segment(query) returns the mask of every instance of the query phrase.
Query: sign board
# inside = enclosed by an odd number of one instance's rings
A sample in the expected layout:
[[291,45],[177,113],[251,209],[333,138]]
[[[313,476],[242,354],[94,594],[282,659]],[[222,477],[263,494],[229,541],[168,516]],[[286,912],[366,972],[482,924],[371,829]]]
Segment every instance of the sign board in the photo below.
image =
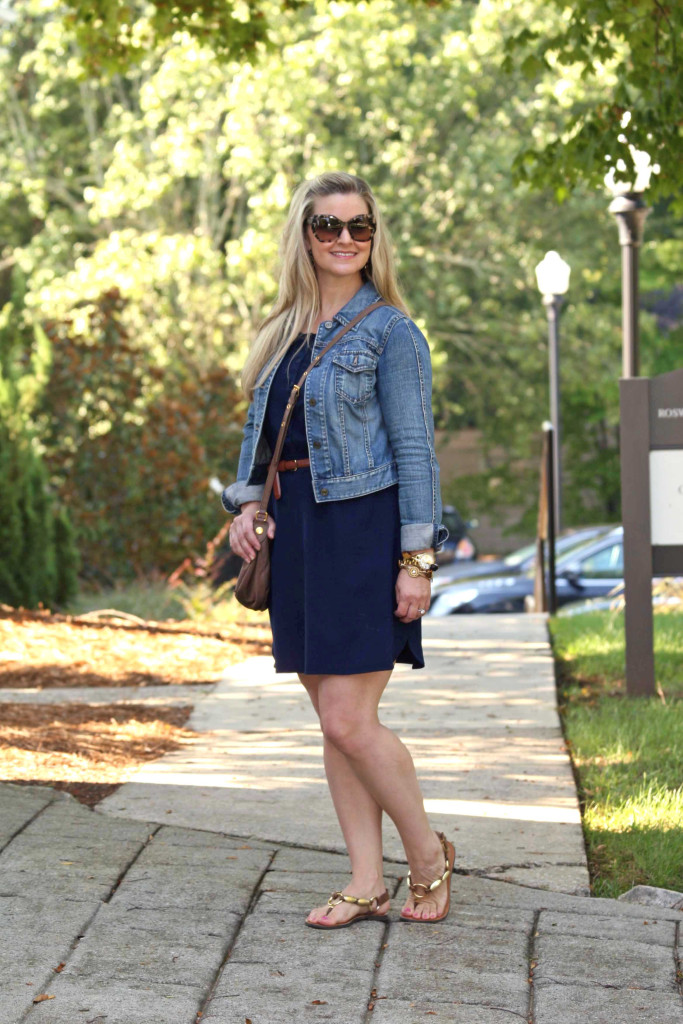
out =
[[683,575],[683,368],[654,378],[628,377],[620,380],[620,427],[622,514],[624,537],[624,569],[627,691],[633,694],[652,695],[655,691],[652,598],[652,579],[654,575]]
[[650,482],[651,544],[658,546],[683,545],[683,448],[679,449],[661,449],[651,450],[649,454]]

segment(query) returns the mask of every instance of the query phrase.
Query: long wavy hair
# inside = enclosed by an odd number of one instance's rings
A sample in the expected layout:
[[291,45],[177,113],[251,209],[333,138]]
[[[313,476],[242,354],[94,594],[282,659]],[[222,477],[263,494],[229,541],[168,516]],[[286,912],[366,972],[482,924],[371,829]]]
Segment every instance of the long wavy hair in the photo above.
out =
[[376,224],[370,259],[363,271],[364,278],[371,281],[384,300],[404,312],[408,312],[398,286],[390,237],[370,187],[362,178],[344,172],[329,172],[303,182],[294,190],[280,245],[280,270],[278,294],[275,304],[259,328],[242,371],[242,386],[249,401],[260,379],[264,379],[299,333],[308,333],[321,309],[320,294],[316,274],[306,245],[305,222],[313,213],[315,200],[321,197],[339,194],[356,194],[363,198]]

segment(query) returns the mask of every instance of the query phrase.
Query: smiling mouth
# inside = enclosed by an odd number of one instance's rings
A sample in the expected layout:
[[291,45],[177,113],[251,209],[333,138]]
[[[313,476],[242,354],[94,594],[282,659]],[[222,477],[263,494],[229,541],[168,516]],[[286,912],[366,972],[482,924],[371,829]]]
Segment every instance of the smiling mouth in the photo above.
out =
[[350,258],[355,256],[358,254],[354,252],[334,251],[330,254],[336,257],[346,258]]

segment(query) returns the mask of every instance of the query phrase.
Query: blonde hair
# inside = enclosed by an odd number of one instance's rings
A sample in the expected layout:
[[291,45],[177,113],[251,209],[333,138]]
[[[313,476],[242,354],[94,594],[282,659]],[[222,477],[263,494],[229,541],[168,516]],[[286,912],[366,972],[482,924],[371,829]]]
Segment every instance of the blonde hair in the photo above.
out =
[[398,286],[390,238],[370,186],[361,178],[344,172],[329,172],[303,182],[294,190],[280,245],[281,268],[276,302],[258,330],[242,372],[242,385],[247,398],[251,400],[259,378],[265,377],[298,334],[308,330],[320,310],[320,296],[317,278],[305,241],[305,223],[313,213],[315,199],[336,194],[356,194],[364,199],[376,224],[370,259],[363,271],[365,279],[371,281],[383,299],[403,312],[407,311]]

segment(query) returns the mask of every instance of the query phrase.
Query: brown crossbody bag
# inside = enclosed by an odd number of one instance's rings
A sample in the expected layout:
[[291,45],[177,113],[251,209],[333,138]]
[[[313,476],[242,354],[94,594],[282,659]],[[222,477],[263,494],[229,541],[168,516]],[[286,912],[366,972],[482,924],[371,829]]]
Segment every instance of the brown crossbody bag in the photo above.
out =
[[260,547],[252,562],[244,562],[235,585],[235,597],[243,606],[256,610],[264,610],[268,606],[270,591],[270,540],[267,534],[267,509],[287,431],[289,427],[295,405],[310,371],[317,366],[325,354],[353,327],[371,312],[388,304],[383,301],[378,301],[365,308],[339,331],[311,363],[299,380],[293,387],[288,400],[268,472],[259,508],[254,515],[255,531],[259,539]]

